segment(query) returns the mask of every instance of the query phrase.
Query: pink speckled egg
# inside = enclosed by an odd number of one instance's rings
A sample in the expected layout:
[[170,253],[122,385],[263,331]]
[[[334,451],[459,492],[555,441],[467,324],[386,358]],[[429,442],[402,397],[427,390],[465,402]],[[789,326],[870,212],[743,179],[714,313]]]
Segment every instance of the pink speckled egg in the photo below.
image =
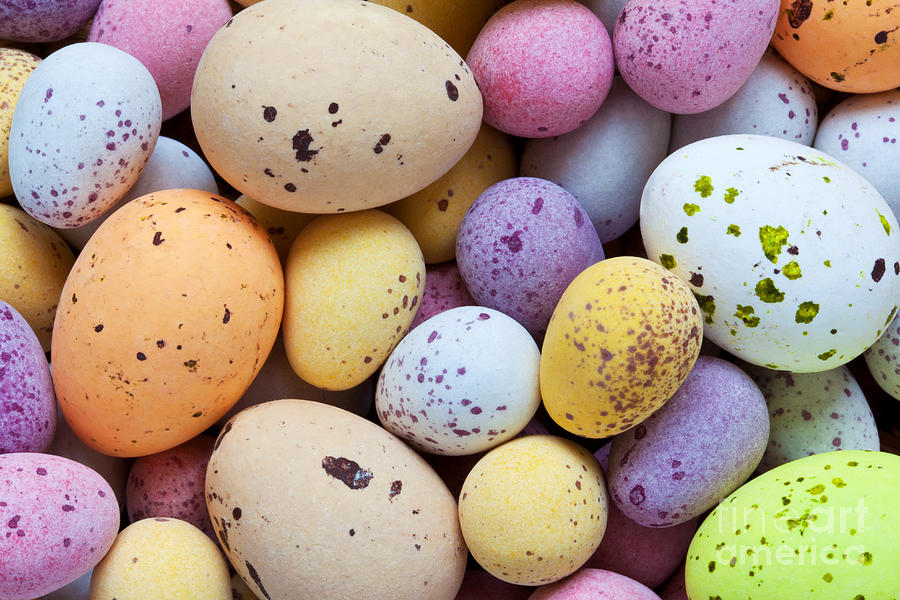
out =
[[569,132],[586,122],[602,104],[610,88],[614,71],[614,63],[611,43],[604,25],[591,10],[574,0],[516,0],[495,13],[480,32],[466,58],[484,98],[484,120],[490,125],[509,134],[532,138],[553,136]]
[[530,600],[660,600],[658,596],[651,590],[643,585],[625,576],[612,572],[599,569],[585,568],[558,582],[542,586],[530,596]]
[[167,517],[183,520],[195,526],[215,541],[215,536],[204,496],[206,469],[216,439],[209,436],[200,435],[183,444],[169,450],[137,459],[132,466],[126,486],[126,503],[129,519],[133,523],[146,518]]
[[95,12],[100,0],[4,0],[0,5],[0,38],[10,40],[25,42],[47,42],[61,40],[72,35],[88,22]]
[[227,0],[192,0],[188,2],[181,0],[103,0],[99,6],[88,37],[89,41],[108,44],[125,51],[138,59],[147,67],[157,84],[162,100],[162,119],[167,119],[189,107],[193,77],[203,51],[215,32],[233,16]]
[[460,275],[459,270],[455,262],[450,262],[426,268],[425,288],[420,300],[419,307],[410,327],[411,330],[427,319],[437,314],[456,307],[474,305],[476,304]]
[[748,0],[721,2],[714,0],[629,0],[619,14],[613,37],[616,62],[619,71],[633,90],[652,105],[671,113],[688,114],[709,110],[731,97],[747,80],[763,55],[774,30],[779,6],[779,0]]
[[462,584],[454,600],[483,600],[487,598],[494,600],[526,600],[531,595],[533,588],[505,582],[482,570],[468,570],[465,574]]
[[77,579],[99,562],[113,543],[119,528],[119,508],[112,490],[105,480],[89,468],[65,458],[37,453],[0,454],[0,524],[4,533],[0,536],[0,598],[7,600],[30,600],[57,589]]
[[49,366],[38,338],[22,316],[9,304],[0,299],[0,454],[11,452],[43,452],[52,443],[57,421],[56,403]]
[[604,258],[603,249],[597,232],[585,211],[573,196],[556,184],[542,179],[521,177],[502,181],[492,186],[480,195],[463,218],[457,238],[457,263],[462,277],[474,299],[481,305],[499,310],[519,321],[533,336],[542,336],[561,296],[569,284],[581,271]]

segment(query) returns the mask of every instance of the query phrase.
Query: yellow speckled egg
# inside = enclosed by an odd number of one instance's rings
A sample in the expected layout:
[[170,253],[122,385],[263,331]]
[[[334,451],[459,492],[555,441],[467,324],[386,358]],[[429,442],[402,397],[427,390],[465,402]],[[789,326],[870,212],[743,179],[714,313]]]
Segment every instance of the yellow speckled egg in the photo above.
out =
[[402,200],[386,206],[385,210],[399,219],[410,229],[419,244],[426,264],[440,263],[454,259],[457,230],[468,209],[481,193],[496,182],[517,176],[518,168],[515,151],[508,137],[484,123],[472,146],[462,159],[449,171],[439,179],[422,190]]
[[885,91],[900,86],[900,4],[895,0],[873,0],[813,2],[809,0],[781,0],[781,7],[772,42],[780,54],[799,71],[822,86],[844,92],[869,93]]
[[293,369],[301,378],[314,386],[328,390],[343,390],[356,386],[376,371],[407,331],[416,313],[425,284],[425,267],[421,252],[413,236],[399,220],[377,209],[342,215],[329,215],[318,217],[301,231],[291,249],[285,268],[285,304],[283,333],[287,355]]
[[187,522],[171,518],[149,518],[135,522],[120,532],[106,556],[96,566],[91,577],[90,596],[91,600],[161,600],[233,600],[227,562],[212,540],[200,530]]
[[53,377],[57,399],[66,420],[81,440],[102,453],[119,456],[139,456],[160,452],[189,440],[216,422],[243,394],[258,373],[275,341],[283,309],[283,274],[273,243],[250,215],[229,200],[197,190],[167,190],[140,197],[117,210],[98,229],[81,252],[63,288],[52,339]]
[[272,240],[283,264],[286,260],[291,246],[297,235],[316,215],[287,211],[272,207],[257,201],[245,195],[241,195],[235,202],[249,212],[263,227]]
[[602,469],[593,455],[576,443],[552,435],[535,435],[515,439],[492,450],[475,465],[464,482],[459,500],[459,517],[463,535],[472,555],[484,569],[501,580],[520,585],[540,585],[562,579],[580,568],[598,547],[605,531],[608,511],[608,498]]
[[565,291],[553,314],[544,340],[540,369],[541,388],[544,405],[555,422],[568,431],[584,437],[601,438],[618,434],[638,424],[663,405],[675,392],[687,376],[697,358],[702,340],[703,324],[698,304],[687,285],[657,264],[637,257],[616,257],[599,262],[581,272]]
[[6,47],[0,47],[0,198],[12,194],[13,190],[9,174],[8,155],[9,136],[13,113],[20,93],[28,77],[40,62],[40,58],[28,52],[14,48]]
[[54,319],[60,294],[68,274],[75,260],[72,251],[55,231],[46,225],[37,221],[18,207],[0,203],[0,297],[16,309],[33,329],[45,351],[49,350]]
[[285,210],[310,213],[336,213],[377,207],[404,198],[438,179],[462,157],[476,137],[482,120],[482,98],[471,72],[459,54],[428,28],[387,7],[359,0],[266,0],[242,10],[213,36],[198,65],[192,88],[191,114],[196,136],[211,166],[234,187],[257,200]]

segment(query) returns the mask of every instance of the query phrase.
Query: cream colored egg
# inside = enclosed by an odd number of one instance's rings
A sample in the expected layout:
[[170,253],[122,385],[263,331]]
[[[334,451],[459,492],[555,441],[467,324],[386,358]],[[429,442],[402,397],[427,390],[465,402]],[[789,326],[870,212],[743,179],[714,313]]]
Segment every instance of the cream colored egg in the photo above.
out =
[[285,268],[285,307],[283,332],[287,356],[295,372],[308,383],[327,390],[344,390],[358,385],[378,369],[408,329],[417,311],[425,280],[425,265],[414,237],[398,220],[377,209],[342,215],[319,216],[301,231],[291,249]]
[[218,548],[202,531],[186,522],[170,518],[148,518],[132,524],[120,532],[106,556],[94,569],[91,581],[90,600],[161,600],[233,600],[227,563]]
[[0,47],[0,198],[13,194],[13,190],[9,172],[8,160],[9,138],[13,113],[20,93],[28,77],[40,62],[40,58],[28,52],[14,48]]

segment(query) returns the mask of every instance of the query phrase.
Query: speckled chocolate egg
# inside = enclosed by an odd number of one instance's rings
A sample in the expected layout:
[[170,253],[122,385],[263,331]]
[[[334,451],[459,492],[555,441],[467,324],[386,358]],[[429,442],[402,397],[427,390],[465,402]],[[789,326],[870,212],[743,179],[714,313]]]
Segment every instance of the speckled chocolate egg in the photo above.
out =
[[813,2],[809,0],[782,0],[772,42],[776,50],[798,70],[817,83],[825,87],[846,92],[861,93],[881,92],[900,86],[900,28],[897,13],[898,5],[891,0],[868,0],[864,2]]
[[737,367],[722,359],[700,356],[682,385],[665,405],[631,431],[623,433],[613,438],[609,462],[608,480],[611,499],[628,518],[648,527],[667,527],[685,522],[700,515],[738,487],[752,474],[764,453],[769,433],[769,422],[765,399],[751,378]]
[[266,231],[273,242],[283,265],[285,264],[292,244],[299,233],[317,215],[282,210],[259,202],[245,195],[241,195],[235,202],[253,215]]
[[785,463],[810,455],[839,450],[879,450],[879,438],[877,425],[861,388],[846,366],[818,373],[791,373],[747,365],[746,371],[755,381],[766,398],[771,425],[768,445],[757,470],[764,472]]
[[415,237],[422,251],[426,264],[430,264],[453,260],[456,254],[456,239],[460,223],[469,208],[482,192],[494,184],[517,175],[516,154],[508,136],[484,124],[470,149],[444,176],[422,190],[404,199],[386,206],[385,211],[396,217],[408,227]]
[[268,0],[241,11],[214,35],[201,58],[193,83],[191,113],[196,136],[213,169],[241,192],[275,207],[298,212],[332,213],[373,208],[404,198],[438,179],[464,155],[478,133],[482,116],[482,97],[466,64],[448,44],[423,25],[387,7],[362,1],[336,3],[330,0]]
[[208,467],[206,485],[208,507],[222,547],[242,579],[259,598],[380,599],[411,598],[453,599],[461,584],[468,554],[459,527],[455,501],[442,481],[424,460],[397,438],[371,422],[335,407],[306,400],[277,400],[242,411],[227,424],[220,435]]
[[40,58],[29,52],[9,47],[0,47],[0,198],[12,194],[13,190],[8,167],[8,157],[10,126],[18,98],[26,80],[40,62]]
[[375,397],[377,414],[383,426],[418,450],[436,454],[465,455],[483,451],[509,440],[525,427],[535,414],[541,402],[538,382],[540,351],[529,333],[517,321],[502,313],[485,307],[469,306],[451,309],[436,315],[405,336],[391,354],[380,374]]
[[669,150],[674,151],[701,139],[729,134],[756,134],[784,138],[806,145],[811,145],[816,133],[818,114],[816,99],[811,86],[804,76],[775,54],[770,52],[765,54],[747,80],[734,95],[721,104],[709,110],[695,114],[674,116],[672,120],[672,137]]
[[883,390],[896,399],[900,400],[900,349],[900,315],[897,315],[886,329],[885,333],[871,346],[864,353],[865,362],[874,379]]
[[6,302],[0,299],[0,454],[11,452],[43,452],[50,444],[55,434],[57,413],[49,365],[39,341],[31,328],[20,314]]
[[607,518],[607,494],[602,471],[594,456],[576,443],[552,435],[536,435],[515,439],[492,450],[481,459],[466,478],[459,501],[459,519],[463,534],[473,557],[487,571],[501,580],[521,585],[539,585],[559,580],[577,570],[597,548],[605,530]]
[[429,318],[447,310],[463,306],[476,305],[459,273],[458,267],[455,262],[426,267],[426,276],[424,289],[419,304],[419,308],[410,326],[410,331]]
[[53,375],[58,401],[68,422],[84,442],[107,455],[139,456],[160,452],[184,442],[211,426],[240,398],[258,372],[274,342],[281,320],[283,301],[283,276],[275,249],[268,237],[252,217],[229,200],[197,190],[167,190],[138,198],[115,212],[92,236],[78,258],[62,292],[52,343]]
[[700,140],[670,155],[654,172],[644,189],[641,208],[641,232],[648,255],[690,285],[705,316],[704,335],[720,347],[750,363],[793,372],[820,372],[846,363],[872,345],[893,317],[900,292],[900,238],[894,213],[870,183],[830,155],[791,141],[767,136],[731,135]]
[[54,230],[36,220],[18,207],[0,203],[0,262],[0,297],[21,314],[37,336],[44,351],[49,350],[52,330],[60,294],[75,258],[71,250]]
[[138,179],[153,150],[161,127],[161,107],[159,93],[149,72],[137,59],[118,49],[99,43],[78,43],[64,47],[42,61],[27,80],[17,103],[10,131],[9,168],[15,194],[23,208],[38,220],[56,227],[74,227],[96,219],[116,203]]
[[606,243],[619,237],[638,221],[641,192],[652,171],[666,157],[670,130],[670,115],[649,105],[633,92],[620,77],[616,77],[604,103],[589,121],[574,131],[564,135],[526,141],[519,175],[545,179],[557,184],[574,196],[590,218],[602,242]]
[[423,290],[425,267],[420,251],[412,235],[398,220],[377,209],[342,215],[328,215],[319,217],[304,228],[293,243],[285,268],[286,294],[283,334],[288,358],[296,374],[314,386],[330,390],[344,390],[358,385],[376,371],[407,331],[414,316]]
[[588,216],[574,197],[558,185],[543,179],[520,177],[502,181],[485,190],[470,208],[461,222],[456,241],[457,264],[461,275],[474,299],[481,305],[499,310],[516,319],[533,335],[541,337],[562,293],[579,272],[604,258],[601,242]]
[[698,357],[704,325],[697,303],[684,283],[649,260],[632,257],[617,257],[602,261],[583,271],[567,288],[553,314],[542,348],[540,378],[543,403],[552,419],[566,430],[581,436],[595,438],[609,437],[634,427],[663,405],[684,381]]
[[167,518],[154,518],[139,521],[130,525],[121,532],[104,558],[94,569],[91,581],[91,598],[117,598],[139,600],[153,600],[164,598],[183,600],[232,600],[228,563],[213,542],[197,528],[185,521]]
[[660,600],[652,590],[640,583],[617,573],[600,569],[586,568],[580,570],[563,580],[558,582],[542,586],[530,596],[530,600],[590,600],[596,598],[601,598],[605,600]]
[[0,521],[6,534],[0,537],[0,596],[6,600],[29,600],[55,590],[75,580],[99,562],[115,539],[119,526],[119,509],[112,491],[104,479],[89,468],[68,459],[39,453],[0,453]]
[[748,598],[752,600],[784,600],[800,598],[871,599],[896,597],[897,581],[895,569],[900,560],[900,553],[895,534],[900,526],[896,503],[897,491],[900,487],[900,456],[881,452],[847,451],[825,453],[796,460],[769,471],[745,484],[718,505],[701,525],[689,549],[686,566],[687,593],[690,598]]
[[0,5],[0,39],[4,39],[27,42],[45,42],[61,40],[74,34],[92,18],[101,0],[7,0]]
[[714,0],[629,0],[619,14],[613,35],[616,63],[621,74],[632,89],[653,106],[672,113],[691,114],[714,108],[732,96],[750,76],[763,54],[770,40],[778,13],[778,0],[750,0],[742,2],[718,3]]

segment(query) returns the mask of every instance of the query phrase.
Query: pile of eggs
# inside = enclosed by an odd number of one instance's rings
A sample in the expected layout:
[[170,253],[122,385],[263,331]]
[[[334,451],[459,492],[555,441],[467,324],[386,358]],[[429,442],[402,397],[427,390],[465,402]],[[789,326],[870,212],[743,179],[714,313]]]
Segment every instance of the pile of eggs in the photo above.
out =
[[889,0],[843,3],[796,0],[404,0],[8,0],[0,4],[0,599],[13,600],[396,598],[674,599],[886,599],[899,598],[896,493],[900,490],[900,168],[900,6]]

